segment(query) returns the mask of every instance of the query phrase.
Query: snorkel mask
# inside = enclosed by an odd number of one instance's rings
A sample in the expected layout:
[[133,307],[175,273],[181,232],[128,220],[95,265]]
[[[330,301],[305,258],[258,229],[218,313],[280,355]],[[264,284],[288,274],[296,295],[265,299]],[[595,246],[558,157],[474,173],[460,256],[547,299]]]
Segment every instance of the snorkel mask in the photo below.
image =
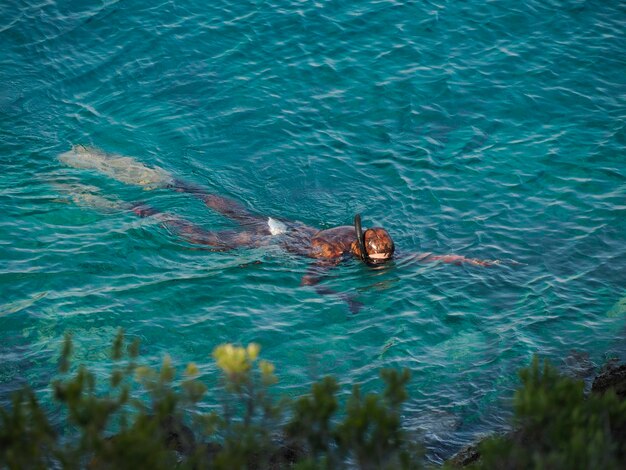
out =
[[[384,263],[391,259],[394,251],[394,247],[393,242],[389,236],[390,249],[390,253],[377,253],[370,255],[366,249],[365,238],[362,228],[360,214],[356,214],[354,218],[354,223],[360,254],[360,259],[368,265],[373,266],[379,265]],[[376,230],[382,230],[388,237],[388,234],[382,229],[373,229]]]

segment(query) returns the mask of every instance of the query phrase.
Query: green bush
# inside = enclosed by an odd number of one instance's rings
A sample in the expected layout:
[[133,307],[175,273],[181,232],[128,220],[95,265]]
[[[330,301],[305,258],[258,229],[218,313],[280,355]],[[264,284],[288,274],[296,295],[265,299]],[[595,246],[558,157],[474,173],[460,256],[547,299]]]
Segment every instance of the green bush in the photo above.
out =
[[[356,385],[342,412],[336,395],[339,389],[334,379],[327,378],[313,384],[311,393],[294,401],[274,399],[268,391],[277,380],[272,363],[258,359],[259,347],[253,343],[246,348],[223,344],[214,350],[213,356],[222,373],[220,412],[202,413],[195,411],[194,405],[203,399],[208,388],[197,379],[198,367],[190,363],[183,373],[179,388],[174,386],[176,372],[169,357],[165,357],[159,370],[137,364],[138,344],[125,345],[121,331],[114,342],[112,353],[114,363],[107,386],[102,391],[93,373],[81,365],[74,374],[69,374],[72,345],[70,336],[66,338],[60,362],[61,378],[53,382],[54,398],[61,407],[65,421],[58,428],[52,425],[32,391],[27,388],[15,394],[10,408],[0,410],[0,467],[13,469],[44,468],[137,469],[204,468],[227,469],[250,468],[293,468],[304,469],[357,467],[362,469],[385,468],[417,468],[422,458],[417,447],[407,441],[400,423],[400,408],[406,398],[405,385],[410,377],[407,371],[383,371],[382,376],[387,386],[383,395],[371,394],[363,396]],[[137,384],[150,395],[147,401],[134,398],[141,395]]]
[[[295,400],[275,399],[270,392],[277,380],[272,363],[259,359],[259,345],[251,344],[244,348],[226,344],[216,348],[212,355],[222,373],[217,395],[221,405],[216,412],[200,413],[195,405],[204,400],[208,388],[198,378],[198,366],[189,363],[177,381],[177,372],[167,355],[158,370],[137,364],[139,344],[125,344],[121,331],[114,342],[112,352],[113,364],[108,384],[97,384],[94,374],[81,365],[70,375],[71,338],[67,337],[60,360],[60,378],[53,382],[54,399],[61,411],[62,423],[54,427],[33,392],[27,388],[15,394],[9,407],[0,409],[0,468],[172,469],[263,469],[267,468],[322,469],[352,468],[369,469],[406,469],[422,467],[421,448],[410,440],[401,427],[401,406],[407,398],[405,387],[409,379],[408,371],[383,370],[381,376],[386,385],[383,394],[363,394],[357,385],[343,405],[337,396],[340,388],[335,379],[327,377],[313,384],[310,393]],[[626,404],[611,391],[585,396],[582,382],[562,376],[545,361],[541,368],[536,357],[531,366],[520,371],[521,385],[515,394],[513,431],[504,436],[488,438],[480,444],[470,466],[475,468],[498,469],[544,468],[549,469],[626,468]]]
[[617,469],[626,467],[626,402],[619,400],[611,390],[602,395],[596,394],[584,396],[584,382],[561,376],[555,368],[545,361],[541,368],[536,357],[531,366],[520,371],[521,385],[514,397],[514,431],[505,436],[488,438],[479,445],[481,459],[473,467],[492,469],[526,469],[530,468],[563,469]]

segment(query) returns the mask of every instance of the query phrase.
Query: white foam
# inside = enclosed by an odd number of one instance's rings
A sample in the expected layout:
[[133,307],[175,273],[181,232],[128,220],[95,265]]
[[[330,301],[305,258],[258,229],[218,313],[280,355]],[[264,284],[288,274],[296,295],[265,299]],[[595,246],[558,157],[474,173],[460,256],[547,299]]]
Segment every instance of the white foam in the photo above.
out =
[[275,236],[276,235],[282,234],[287,232],[287,227],[284,223],[270,217],[269,219],[268,217],[268,225],[271,235]]

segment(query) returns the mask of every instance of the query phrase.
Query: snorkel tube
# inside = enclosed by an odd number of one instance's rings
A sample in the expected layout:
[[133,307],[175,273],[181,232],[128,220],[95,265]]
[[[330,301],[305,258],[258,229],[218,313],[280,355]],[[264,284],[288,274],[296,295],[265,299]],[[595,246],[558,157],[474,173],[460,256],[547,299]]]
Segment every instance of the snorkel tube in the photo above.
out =
[[364,262],[369,265],[374,265],[375,263],[370,259],[365,246],[364,236],[361,223],[361,214],[356,214],[354,218],[354,225],[356,233],[360,254],[360,259]]
[[371,232],[369,244],[370,248],[374,250],[373,254],[368,253],[366,247],[365,238],[361,223],[361,218],[360,214],[356,214],[354,218],[354,224],[360,255],[360,259],[370,267],[380,267],[391,259],[394,251],[394,246],[393,241],[387,232],[380,227],[374,227],[369,229]]

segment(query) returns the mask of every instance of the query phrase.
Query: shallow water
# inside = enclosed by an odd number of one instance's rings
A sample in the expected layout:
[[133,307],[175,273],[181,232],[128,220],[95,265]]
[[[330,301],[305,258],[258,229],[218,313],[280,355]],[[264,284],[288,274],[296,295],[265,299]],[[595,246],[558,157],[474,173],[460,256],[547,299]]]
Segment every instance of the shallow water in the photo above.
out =
[[[142,341],[144,354],[155,362],[167,351],[179,363],[198,361],[209,384],[216,379],[209,352],[221,342],[261,343],[264,357],[277,364],[280,392],[296,396],[324,373],[377,390],[380,367],[409,367],[413,372],[405,420],[410,429],[424,432],[430,460],[438,461],[479,435],[505,426],[516,370],[537,353],[565,368],[583,360],[599,366],[608,355],[625,358],[626,272],[626,8],[623,2],[580,1],[418,2],[373,1],[271,2],[19,1],[8,0],[0,8],[0,401],[26,380],[43,391],[53,374],[64,331],[73,331],[79,358],[98,370],[105,368],[109,343],[118,326]],[[342,292],[356,292],[366,308],[352,316],[343,302],[298,285],[309,263],[273,247],[220,253],[197,250],[157,222],[102,203],[80,187],[91,186],[114,201],[143,201],[212,229],[231,229],[234,225],[189,196],[162,189],[144,191],[90,171],[66,167],[57,158],[78,143],[125,155],[237,200],[263,214],[297,220],[323,228],[350,223],[354,212],[363,212],[365,223],[386,226],[404,255],[427,251],[520,262],[488,268],[419,263],[406,258],[381,271],[350,261],[336,269],[326,285]]]

